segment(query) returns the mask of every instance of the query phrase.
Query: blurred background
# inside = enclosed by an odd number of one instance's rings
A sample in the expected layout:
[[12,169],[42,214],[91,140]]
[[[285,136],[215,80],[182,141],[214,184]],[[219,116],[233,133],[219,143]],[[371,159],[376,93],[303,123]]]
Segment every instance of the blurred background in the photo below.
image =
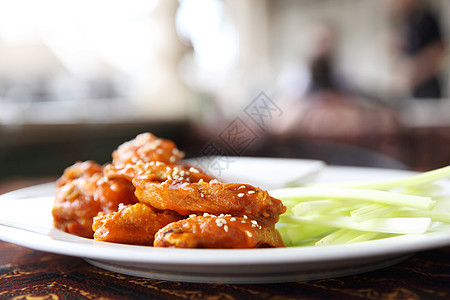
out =
[[217,154],[321,159],[331,164],[425,170],[450,164],[450,60],[449,53],[450,31],[450,2],[446,0],[425,1],[415,0],[384,0],[380,1],[334,0],[136,0],[132,1],[80,0],[0,0],[0,179],[31,176],[59,176],[64,168],[78,160],[92,159],[105,164],[111,159],[111,153],[118,145],[144,131],[175,141],[188,157]]

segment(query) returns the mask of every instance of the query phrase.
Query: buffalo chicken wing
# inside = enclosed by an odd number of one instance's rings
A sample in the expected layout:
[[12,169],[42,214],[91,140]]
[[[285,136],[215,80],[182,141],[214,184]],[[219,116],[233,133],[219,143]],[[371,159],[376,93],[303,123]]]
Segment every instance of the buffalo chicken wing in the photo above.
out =
[[168,224],[182,219],[183,217],[172,211],[158,211],[148,205],[141,203],[131,205],[121,205],[118,211],[109,214],[101,213],[94,219],[93,227],[95,240],[120,243],[142,245],[153,245],[154,237],[157,231]]
[[54,205],[52,211],[55,227],[69,233],[84,237],[93,238],[93,232],[92,228],[93,218],[100,212],[104,212],[109,213],[117,210],[120,203],[127,204],[132,204],[138,202],[134,194],[135,187],[128,181],[120,178],[108,180],[103,176],[102,167],[96,163],[91,161],[79,162],[66,169],[63,175],[57,182],[57,190]]
[[147,162],[158,161],[170,164],[178,164],[184,156],[184,153],[177,148],[174,142],[165,139],[161,139],[150,133],[142,133],[132,140],[124,143],[118,147],[119,148],[112,153],[113,163],[118,166],[123,166],[127,164],[134,164],[140,161]]
[[169,224],[160,230],[156,235],[154,245],[158,247],[197,248],[246,248],[269,247],[282,247],[284,244],[279,233],[273,226],[259,223],[257,221],[242,217],[234,217],[230,215],[223,215],[215,216],[207,213],[201,216],[194,216]]
[[212,214],[229,214],[240,217],[245,215],[251,218],[264,223],[273,224],[277,222],[279,215],[285,212],[286,208],[280,200],[272,197],[265,191],[247,184],[227,183],[222,183],[216,180],[213,180],[209,182],[201,181],[197,183],[169,180],[159,183],[138,178],[134,178],[132,182],[136,189],[136,195],[140,201],[148,204],[158,209],[163,210],[167,209],[176,211],[182,215],[188,215],[206,212]]
[[198,168],[185,164],[173,165],[157,161],[153,161],[145,163],[143,161],[139,161],[135,164],[128,164],[119,167],[113,164],[106,165],[104,169],[105,176],[109,178],[123,178],[131,181],[135,178],[149,182],[163,182],[167,180],[174,180],[192,182],[197,182],[201,180],[210,181],[215,179]]
[[134,139],[119,146],[112,154],[112,161],[104,166],[91,161],[77,163],[66,169],[57,183],[57,193],[52,211],[55,227],[70,233],[100,241],[140,245],[153,245],[157,247],[203,248],[234,248],[279,247],[285,246],[275,226],[279,216],[287,210],[281,201],[270,196],[267,191],[247,184],[220,182],[199,169],[181,161],[184,155],[172,141],[158,138],[149,132],[139,135]]

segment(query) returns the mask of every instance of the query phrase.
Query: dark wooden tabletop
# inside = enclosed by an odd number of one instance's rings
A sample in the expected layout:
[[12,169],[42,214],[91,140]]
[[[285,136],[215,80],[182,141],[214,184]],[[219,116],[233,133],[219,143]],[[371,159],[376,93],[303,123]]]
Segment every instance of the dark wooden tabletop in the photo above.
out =
[[[345,277],[277,284],[246,285],[220,284],[197,284],[148,279],[119,274],[97,268],[89,264],[80,258],[42,252],[0,241],[0,299],[413,299],[450,299],[450,247],[417,253],[410,258],[393,266],[371,272]],[[47,181],[47,178],[37,180],[14,180],[0,183],[0,194],[18,188]]]

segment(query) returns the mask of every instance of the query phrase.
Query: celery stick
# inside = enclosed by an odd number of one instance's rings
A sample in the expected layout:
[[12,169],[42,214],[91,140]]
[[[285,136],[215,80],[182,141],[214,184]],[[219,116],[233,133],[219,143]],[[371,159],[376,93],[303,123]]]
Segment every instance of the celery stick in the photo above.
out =
[[336,244],[340,244],[349,243],[349,241],[361,235],[363,232],[357,230],[353,230],[347,229],[346,232],[336,239],[335,242]]
[[297,245],[302,242],[309,240],[312,238],[326,234],[333,230],[333,228],[324,226],[308,225],[284,226],[282,224],[277,228],[282,237],[283,241],[285,242],[286,246],[290,246]]
[[[335,187],[337,186],[349,188],[357,188],[368,189],[385,190],[427,185],[437,181],[450,178],[450,165],[441,168],[425,172],[420,174],[398,179],[377,181],[372,182],[358,183],[343,183],[331,184]],[[317,185],[322,186],[322,183]],[[323,185],[328,186],[327,183]]]
[[414,186],[408,187],[402,190],[401,189],[401,193],[419,196],[426,196],[431,197],[434,195],[440,195],[444,189],[441,185],[436,184],[432,183],[432,184],[421,186]]
[[315,244],[317,240],[318,239],[309,239],[307,240],[301,241],[298,243],[293,246],[315,246]]
[[333,244],[333,243],[337,238],[341,236],[346,232],[349,230],[347,229],[339,229],[337,230],[332,232],[316,242],[315,245],[315,246],[328,245]]
[[364,232],[357,236],[346,243],[353,243],[367,241],[382,237],[388,237],[386,236],[388,235],[377,232]]
[[432,209],[435,205],[435,201],[428,197],[416,196],[383,191],[363,189],[328,188],[293,188],[276,190],[271,193],[276,197],[279,198],[283,201],[284,199],[301,201],[318,199],[332,199],[368,201],[377,203],[381,203],[398,206],[402,206],[428,210]]
[[296,215],[301,215],[312,211],[321,210],[328,210],[333,209],[338,207],[342,207],[342,202],[341,202],[334,200],[324,199],[326,200],[319,200],[302,202],[296,205],[292,208],[292,212]]
[[299,224],[305,223],[306,224],[315,224],[323,226],[327,226],[352,229],[363,231],[369,231],[386,233],[407,234],[411,234],[424,233],[431,225],[431,218],[377,218],[361,222],[356,222],[352,221],[351,217],[343,216],[314,215],[312,216],[286,216],[282,219],[284,223]]
[[404,234],[418,234],[426,232],[450,232],[450,197],[441,195],[444,188],[438,181],[450,178],[450,166],[442,168],[405,178],[363,183],[343,183],[329,184],[321,183],[310,185],[306,187],[288,188],[271,191],[271,195],[280,199],[288,208],[288,212],[280,217],[280,232],[287,245],[324,245],[353,243],[389,237]]
[[432,227],[427,231],[432,232],[442,232],[449,233],[450,231],[450,224],[446,223],[435,222]]
[[354,230],[342,228],[335,231],[327,235],[315,243],[316,246],[330,245],[334,244],[345,243],[349,240],[353,239],[361,234],[361,232]]
[[432,221],[439,222],[450,223],[450,212],[433,211],[427,211],[408,209],[403,209],[405,210],[401,210],[393,211],[390,215],[389,213],[389,217],[420,217],[431,218]]
[[385,204],[373,203],[359,208],[350,212],[351,217],[353,221],[358,222],[362,222],[371,219],[379,217],[387,214],[395,210],[395,207],[386,205]]
[[326,236],[314,244],[318,246],[322,245],[343,244],[348,244],[372,240],[381,237],[385,237],[390,236],[384,233],[374,232],[364,232],[356,230],[346,229],[340,229]]

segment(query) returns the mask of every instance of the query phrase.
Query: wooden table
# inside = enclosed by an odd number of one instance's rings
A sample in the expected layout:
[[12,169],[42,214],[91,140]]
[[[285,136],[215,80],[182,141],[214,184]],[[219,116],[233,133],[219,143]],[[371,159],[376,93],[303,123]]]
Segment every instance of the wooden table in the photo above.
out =
[[[0,299],[172,299],[371,299],[450,299],[450,247],[417,253],[407,260],[387,268],[357,275],[338,278],[278,284],[248,285],[216,284],[198,284],[146,279],[109,272],[90,265],[80,258],[47,253],[33,250],[0,241]],[[45,182],[49,178],[28,180],[16,180],[0,183],[0,193],[30,185]]]

